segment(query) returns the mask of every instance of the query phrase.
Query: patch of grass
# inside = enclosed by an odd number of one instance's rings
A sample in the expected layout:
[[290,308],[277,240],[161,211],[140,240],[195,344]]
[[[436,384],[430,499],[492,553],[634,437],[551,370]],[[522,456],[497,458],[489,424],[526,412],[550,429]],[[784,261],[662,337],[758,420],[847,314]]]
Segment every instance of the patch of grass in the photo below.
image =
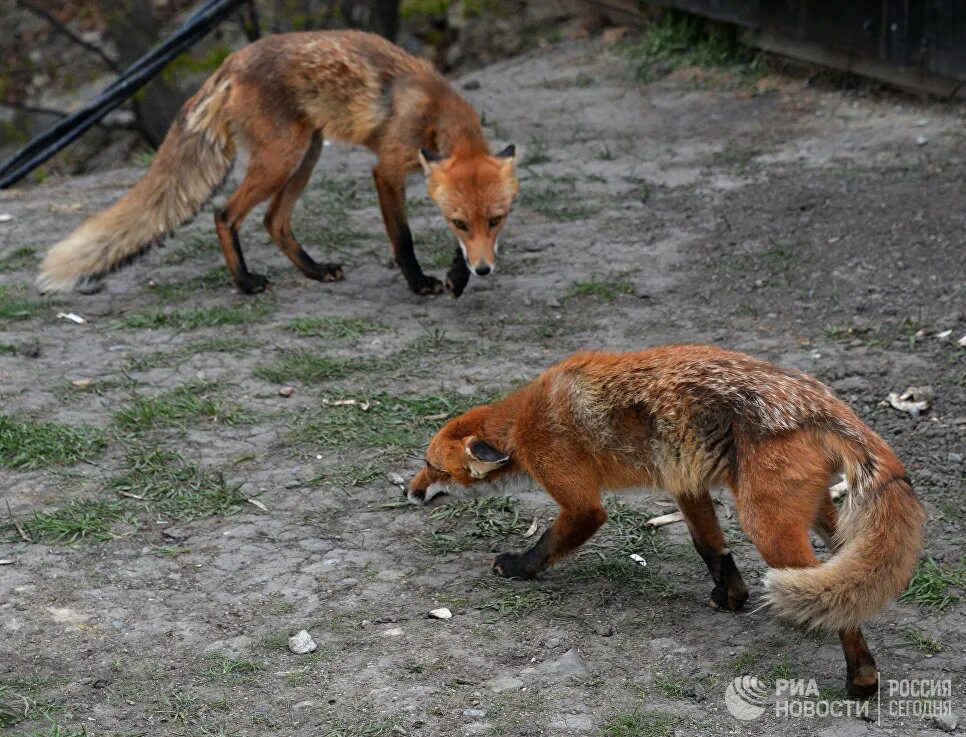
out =
[[566,192],[557,187],[541,190],[531,187],[523,191],[517,199],[518,205],[532,210],[549,218],[572,221],[586,219],[597,212],[599,208],[588,204],[584,201],[580,201],[575,194]]
[[216,387],[212,384],[190,384],[153,397],[139,397],[114,414],[114,421],[118,428],[131,433],[159,427],[183,426],[189,422],[208,421],[216,425],[233,426],[250,423],[254,418],[237,406],[225,403],[216,397]]
[[628,588],[641,584],[642,579],[649,574],[645,568],[627,558],[605,557],[595,553],[588,555],[581,555],[575,563],[570,566],[569,573],[575,580],[584,581],[591,581],[605,579],[617,585],[621,588]]
[[15,355],[18,351],[17,346],[10,344],[0,344],[0,355]]
[[263,636],[260,642],[261,645],[264,649],[272,651],[283,651],[287,649],[289,638],[287,634],[281,633],[273,633]]
[[262,667],[257,663],[241,659],[226,657],[215,657],[209,659],[209,664],[204,674],[210,678],[218,678],[232,681],[243,680],[261,671]]
[[748,674],[758,661],[758,656],[751,652],[745,651],[738,654],[732,661],[732,671],[737,675]]
[[331,357],[304,350],[285,351],[271,363],[256,368],[253,374],[276,383],[286,383],[296,380],[306,384],[313,384],[343,378],[356,371],[364,369],[372,370],[374,362]]
[[321,733],[321,737],[384,737],[393,734],[395,729],[398,725],[398,719],[368,721],[351,725],[344,722],[331,728],[327,732]]
[[[779,679],[789,679],[791,675],[791,671],[786,657],[782,655],[782,660],[771,668],[767,674],[766,679],[769,683],[773,683]],[[739,673],[736,669],[736,674],[740,676],[743,672]]]
[[6,285],[0,285],[0,320],[23,320],[34,316],[43,306],[42,302],[28,297],[25,290],[12,288]]
[[96,500],[72,501],[62,507],[49,512],[34,511],[33,518],[23,525],[35,543],[42,542],[65,542],[70,543],[84,539],[104,541],[112,538],[114,525],[125,516],[125,505],[118,501]]
[[613,301],[620,295],[634,294],[634,287],[629,283],[620,281],[591,279],[586,281],[576,282],[568,293],[567,297],[592,297],[604,301]]
[[354,318],[349,318],[341,316],[322,316],[320,317],[304,317],[296,318],[287,323],[285,328],[301,337],[313,337],[349,339],[356,339],[370,333],[383,332],[389,330],[386,325],[368,319]]
[[550,149],[549,143],[542,139],[532,139],[527,146],[521,165],[525,167],[543,164],[553,160],[549,153]]
[[202,293],[216,289],[222,289],[232,284],[232,279],[227,267],[221,266],[201,275],[178,282],[155,284],[150,288],[163,302],[167,303],[197,296]]
[[178,690],[168,694],[162,694],[152,712],[158,715],[162,721],[173,722],[179,722],[185,725],[197,719],[201,714],[203,706],[199,698],[182,690]]
[[367,404],[338,404],[343,398],[333,398],[311,419],[292,434],[302,443],[309,443],[314,447],[321,445],[332,448],[379,449],[396,456],[419,447],[448,419],[478,404],[488,401],[489,397],[478,395],[468,397],[454,394],[441,394],[434,396],[401,396],[377,395],[367,400]]
[[62,710],[62,706],[47,699],[42,692],[47,683],[44,679],[19,678],[10,680],[0,679],[0,728],[10,728],[22,722],[43,719],[53,721],[55,714]]
[[0,273],[16,271],[28,268],[36,264],[35,249],[31,247],[21,247],[11,251],[0,260]]
[[639,709],[632,712],[618,715],[610,719],[604,726],[602,733],[605,737],[668,737],[673,734],[675,725],[681,720],[675,715],[654,711],[647,711]]
[[0,414],[0,465],[16,469],[30,469],[55,465],[70,465],[95,458],[102,452],[107,442],[103,430],[86,425],[74,426],[20,419]]
[[478,538],[506,538],[522,529],[515,500],[511,496],[504,495],[474,499],[460,499],[452,503],[433,510],[429,516],[434,520],[450,520],[469,521],[470,525],[469,535]]
[[668,674],[661,672],[654,674],[653,684],[662,694],[668,698],[680,699],[684,697],[684,692],[686,681],[684,677],[679,674]]
[[361,486],[384,476],[384,470],[381,465],[373,463],[362,463],[357,465],[349,464],[326,470],[309,480],[309,485],[331,487],[354,487]]
[[706,69],[721,69],[733,72],[752,72],[756,67],[759,56],[747,47],[737,43],[733,34],[724,26],[707,23],[693,16],[681,13],[668,12],[661,15],[661,19],[651,24],[640,42],[627,47],[626,52],[633,65],[636,76],[642,82],[650,82],[682,67],[698,67]]
[[115,328],[138,329],[162,329],[193,330],[208,327],[248,324],[259,321],[269,313],[270,307],[262,303],[244,306],[217,306],[206,308],[191,308],[168,310],[141,310],[128,313],[111,325]]
[[940,642],[929,637],[920,630],[908,630],[905,634],[907,643],[925,653],[930,654],[936,654],[942,651],[942,646]]
[[138,452],[127,458],[127,468],[124,473],[109,480],[104,489],[111,493],[133,495],[148,503],[158,512],[171,518],[191,521],[196,518],[229,515],[238,512],[247,502],[247,498],[238,492],[238,486],[228,483],[221,472],[211,470],[185,461],[179,454],[168,451],[155,450]]
[[508,588],[513,585],[498,581],[494,583],[485,580],[483,587],[491,592],[494,596],[488,596],[478,601],[475,605],[477,609],[495,612],[499,617],[510,616],[520,616],[551,607],[555,607],[560,601],[561,597],[558,593],[528,586]]
[[84,726],[76,727],[65,727],[53,722],[46,731],[32,731],[25,737],[89,737],[89,734]]
[[417,540],[416,544],[427,553],[435,556],[459,553],[472,549],[474,545],[473,540],[468,536],[463,534],[440,532],[433,531]]
[[899,597],[899,601],[915,604],[926,609],[944,611],[960,600],[960,596],[953,589],[962,589],[966,582],[966,567],[961,559],[959,567],[954,569],[940,564],[930,557],[924,561],[920,561],[906,591]]

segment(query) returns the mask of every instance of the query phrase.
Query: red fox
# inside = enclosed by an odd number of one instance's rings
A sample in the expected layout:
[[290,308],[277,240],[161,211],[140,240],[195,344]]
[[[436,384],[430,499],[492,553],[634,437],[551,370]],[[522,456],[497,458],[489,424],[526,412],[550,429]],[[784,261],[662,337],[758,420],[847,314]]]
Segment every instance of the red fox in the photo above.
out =
[[406,219],[405,184],[408,175],[422,166],[428,177],[428,190],[459,242],[445,285],[457,297],[465,288],[471,271],[482,276],[493,271],[498,238],[518,189],[513,144],[491,156],[477,113],[427,61],[418,59],[378,36],[352,30],[272,35],[230,55],[194,96],[186,102],[144,177],[112,207],[94,216],[49,251],[41,267],[38,285],[44,291],[66,290],[122,266],[194,215],[224,179],[239,148],[247,151],[250,158],[243,182],[214,217],[217,234],[234,282],[242,293],[262,292],[267,285],[266,277],[248,271],[237,236],[243,220],[257,204],[271,198],[264,224],[275,244],[307,277],[325,282],[343,279],[340,265],[316,263],[302,248],[291,231],[290,217],[328,138],[369,147],[379,158],[372,172],[384,221],[396,260],[411,289],[420,295],[443,292],[443,282],[424,274],[414,254],[412,236]]
[[[492,563],[499,576],[530,579],[587,541],[607,518],[600,491],[646,485],[661,486],[672,494],[685,517],[693,541],[714,582],[710,606],[738,612],[749,596],[719,525],[708,489],[719,483],[731,488],[742,528],[769,564],[767,603],[796,624],[838,631],[846,658],[848,694],[864,698],[876,693],[879,672],[858,625],[904,589],[917,560],[925,517],[903,465],[886,443],[816,379],[713,346],[677,345],[627,354],[580,352],[547,370],[529,385],[490,405],[477,407],[448,422],[429,443],[424,466],[409,483],[407,496],[418,505],[447,488],[533,479],[561,506],[557,519],[532,548],[521,553],[502,553]],[[843,470],[851,492],[841,512],[834,505],[828,488],[832,474]],[[811,527],[835,554],[820,564],[808,536]]]

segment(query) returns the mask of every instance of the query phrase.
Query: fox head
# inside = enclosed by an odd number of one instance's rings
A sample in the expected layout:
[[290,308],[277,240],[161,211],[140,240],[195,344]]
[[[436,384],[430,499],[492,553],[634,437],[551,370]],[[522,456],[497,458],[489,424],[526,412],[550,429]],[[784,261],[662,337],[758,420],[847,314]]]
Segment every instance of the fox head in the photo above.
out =
[[450,229],[457,238],[467,265],[472,273],[483,277],[494,270],[499,235],[508,215],[512,199],[520,191],[514,168],[516,146],[510,145],[493,157],[487,154],[455,155],[445,158],[425,149],[420,150],[419,157],[427,177],[428,193],[439,207]]
[[484,420],[489,409],[484,406],[475,408],[446,424],[432,439],[426,451],[424,467],[418,471],[409,484],[406,495],[409,500],[417,504],[424,504],[436,494],[445,491],[454,486],[465,487],[491,480],[495,476],[511,471],[511,458],[504,452],[492,446],[482,437]]

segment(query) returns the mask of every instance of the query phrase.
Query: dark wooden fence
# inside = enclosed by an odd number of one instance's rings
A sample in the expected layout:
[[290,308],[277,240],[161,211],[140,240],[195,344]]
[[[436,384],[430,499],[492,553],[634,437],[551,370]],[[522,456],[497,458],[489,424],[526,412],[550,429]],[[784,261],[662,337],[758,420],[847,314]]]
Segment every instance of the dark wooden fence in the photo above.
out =
[[948,97],[966,96],[966,0],[660,0],[644,3],[633,0],[608,0],[600,4],[634,13],[649,5],[679,9],[712,19],[736,24],[746,29],[745,40],[770,51],[880,79],[904,87]]

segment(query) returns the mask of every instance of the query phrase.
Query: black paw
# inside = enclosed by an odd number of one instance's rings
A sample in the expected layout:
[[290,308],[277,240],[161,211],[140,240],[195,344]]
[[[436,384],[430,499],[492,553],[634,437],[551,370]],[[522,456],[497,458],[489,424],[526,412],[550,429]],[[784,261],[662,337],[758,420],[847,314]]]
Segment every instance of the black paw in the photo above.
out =
[[442,282],[436,278],[423,275],[422,278],[411,285],[412,291],[420,295],[428,295],[439,294],[443,292],[445,288]]
[[735,612],[739,612],[743,607],[748,598],[748,591],[743,585],[739,587],[734,586],[729,589],[724,588],[721,584],[717,584],[713,590],[710,597],[709,606],[717,610],[723,610]]
[[312,273],[306,274],[309,278],[323,282],[336,282],[344,280],[344,273],[341,264],[334,264],[329,263],[325,264],[317,264],[315,269]]
[[451,269],[447,275],[445,287],[447,291],[451,293],[455,299],[460,297],[469,281],[470,275],[468,269]]
[[495,557],[492,563],[492,570],[498,575],[505,578],[518,579],[531,579],[535,577],[535,572],[532,572],[525,563],[525,554],[508,553],[504,553]]
[[265,276],[257,274],[247,274],[244,278],[237,283],[239,290],[245,294],[254,294],[264,292],[269,285],[269,281]]
[[850,699],[865,700],[875,696],[878,692],[878,672],[874,666],[863,666],[859,668],[857,673],[848,675],[846,682],[846,691],[847,695]]

